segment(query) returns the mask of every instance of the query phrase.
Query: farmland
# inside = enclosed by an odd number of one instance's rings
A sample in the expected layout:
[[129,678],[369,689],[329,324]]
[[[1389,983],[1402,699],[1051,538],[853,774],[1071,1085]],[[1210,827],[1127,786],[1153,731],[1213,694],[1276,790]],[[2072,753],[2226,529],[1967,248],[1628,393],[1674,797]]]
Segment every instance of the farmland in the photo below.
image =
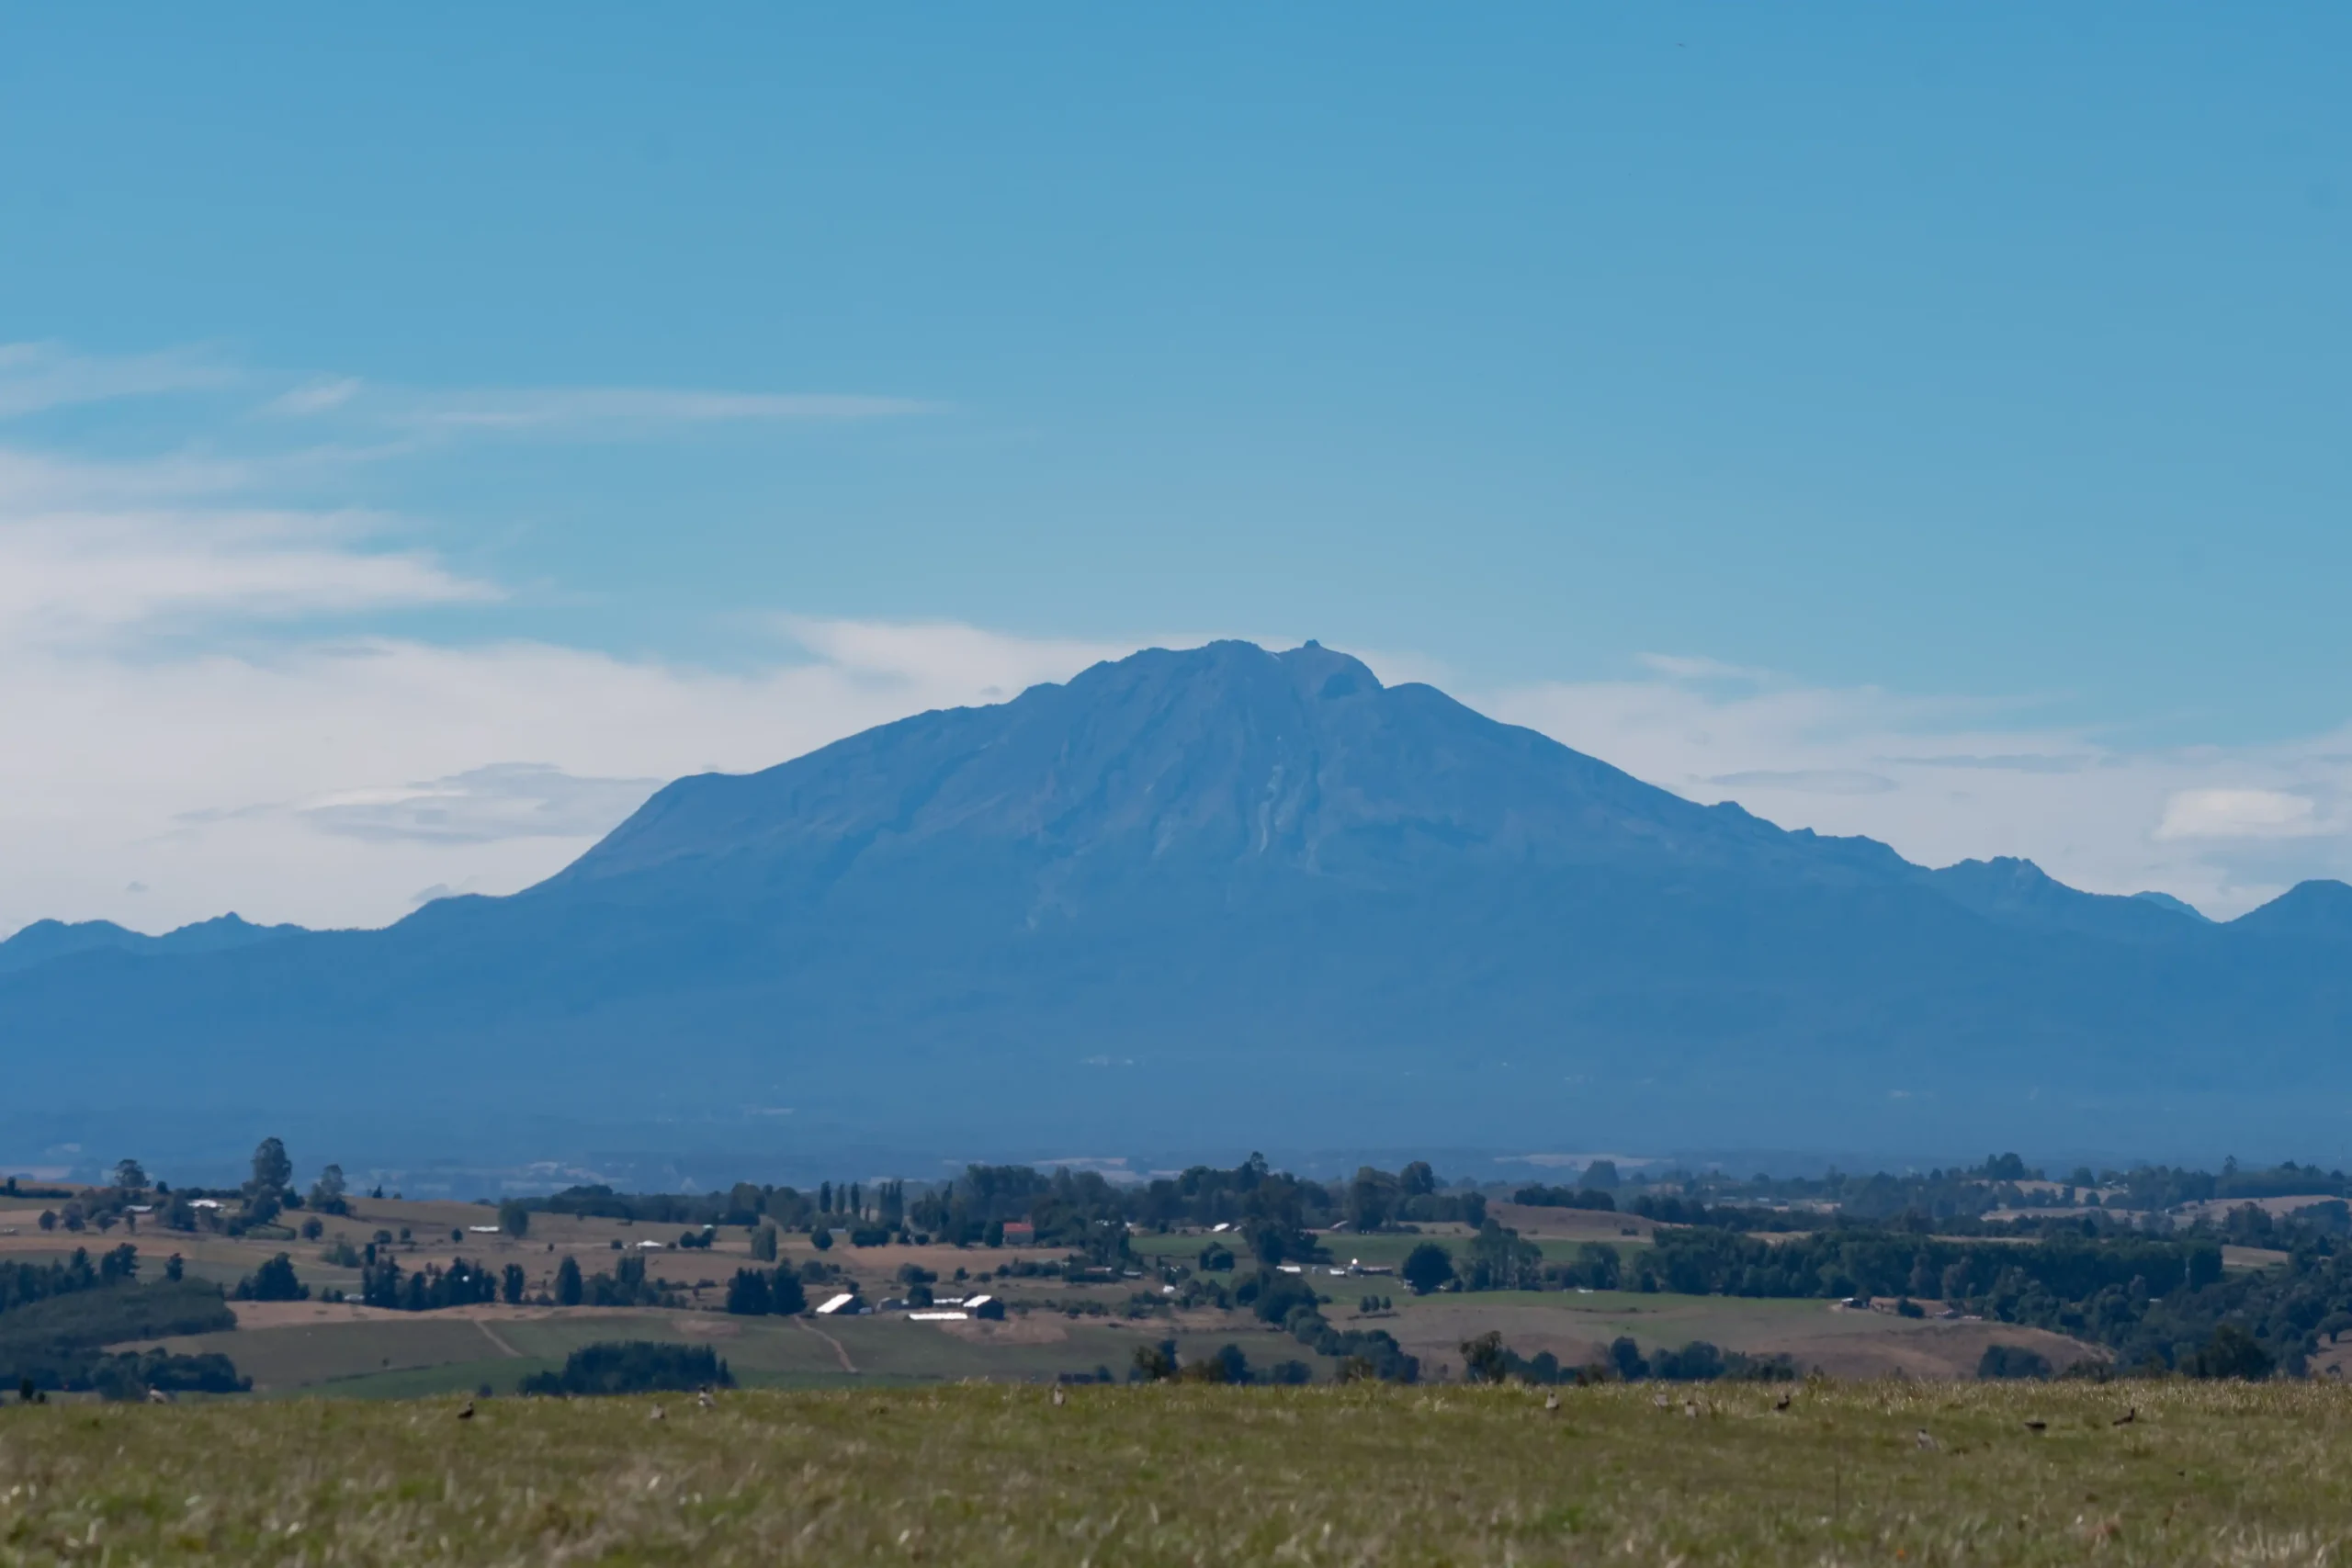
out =
[[20,1407],[0,1409],[0,1560],[404,1563],[432,1561],[1176,1562],[2316,1562],[2341,1551],[2352,1515],[2352,1478],[2334,1461],[2352,1395],[2321,1384],[1958,1385],[1893,1382],[1799,1384],[1784,1411],[1772,1386],[1724,1384],[1668,1393],[1647,1384],[1545,1390],[1350,1384],[1292,1390],[1184,1385],[1071,1388],[1058,1405],[1042,1389],[1003,1385],[722,1393],[709,1410],[689,1397],[485,1402],[463,1423],[452,1400]]
[[[821,1320],[731,1316],[720,1311],[726,1280],[752,1260],[749,1227],[718,1226],[707,1247],[681,1247],[682,1228],[542,1212],[523,1238],[477,1231],[496,1214],[480,1204],[355,1198],[314,1242],[269,1226],[235,1236],[214,1231],[69,1235],[18,1222],[16,1235],[0,1235],[0,1259],[54,1260],[77,1245],[136,1244],[149,1265],[177,1253],[187,1274],[232,1287],[277,1253],[287,1252],[314,1297],[358,1289],[358,1270],[320,1260],[334,1248],[382,1237],[409,1269],[466,1258],[495,1269],[521,1265],[534,1295],[548,1289],[566,1258],[591,1273],[626,1255],[679,1290],[680,1308],[479,1304],[420,1314],[326,1301],[237,1303],[238,1329],[158,1342],[173,1353],[229,1355],[261,1396],[404,1397],[486,1388],[503,1393],[593,1340],[628,1338],[711,1345],[745,1385],[815,1389],[975,1378],[1028,1381],[1126,1371],[1138,1345],[1173,1338],[1186,1361],[1233,1343],[1258,1367],[1295,1359],[1328,1379],[1339,1367],[1244,1310],[1138,1308],[1156,1292],[1160,1266],[1191,1267],[1212,1236],[1136,1235],[1130,1277],[1075,1282],[1057,1278],[981,1278],[1060,1258],[1061,1249],[899,1245],[817,1250],[808,1234],[784,1233],[778,1262],[829,1265],[870,1302],[893,1295],[908,1265],[938,1275],[941,1292],[989,1289],[1012,1309],[1007,1323],[919,1324],[894,1314]],[[1549,1349],[1566,1365],[1583,1365],[1621,1335],[1652,1350],[1696,1339],[1844,1376],[1969,1376],[1990,1339],[2030,1346],[2062,1367],[2092,1352],[2034,1329],[1907,1321],[1883,1314],[1837,1311],[1824,1302],[1560,1291],[1413,1296],[1392,1273],[1339,1277],[1321,1265],[1313,1279],[1337,1327],[1385,1329],[1435,1378],[1460,1376],[1460,1342],[1492,1328],[1525,1355]],[[1564,1254],[1588,1239],[1644,1247],[1654,1226],[1631,1216],[1510,1208],[1511,1220]],[[1470,1239],[1466,1226],[1435,1224],[1419,1234],[1332,1236],[1335,1263],[1392,1269],[1414,1246],[1431,1240],[1461,1255]],[[1392,1308],[1365,1317],[1356,1308],[1361,1295],[1382,1295]]]

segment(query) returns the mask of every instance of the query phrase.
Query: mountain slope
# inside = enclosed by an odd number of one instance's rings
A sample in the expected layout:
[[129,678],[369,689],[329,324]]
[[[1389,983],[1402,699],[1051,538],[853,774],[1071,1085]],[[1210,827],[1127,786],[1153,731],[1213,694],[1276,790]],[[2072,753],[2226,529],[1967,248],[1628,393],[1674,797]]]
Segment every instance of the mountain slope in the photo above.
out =
[[2094,1124],[2099,1136],[2301,1136],[2335,1123],[2352,1015],[2352,926],[2325,884],[2279,913],[2217,927],[2151,902],[2080,894],[2013,860],[1924,871],[1876,842],[1784,831],[1732,806],[1701,807],[1530,731],[1491,722],[1425,685],[1382,686],[1360,662],[1312,644],[1280,654],[1224,643],[1139,654],[995,706],[918,715],[755,774],[679,780],[563,874],[513,897],[445,899],[383,932],[307,933],[187,960],[97,950],[0,976],[0,1040],[52,1129],[146,1102],[290,1117],[360,1103],[387,1140],[436,1127],[514,1147],[593,1128],[635,1143],[741,1140],[981,1151],[1058,1145],[1594,1146],[1613,1143],[1962,1149]]

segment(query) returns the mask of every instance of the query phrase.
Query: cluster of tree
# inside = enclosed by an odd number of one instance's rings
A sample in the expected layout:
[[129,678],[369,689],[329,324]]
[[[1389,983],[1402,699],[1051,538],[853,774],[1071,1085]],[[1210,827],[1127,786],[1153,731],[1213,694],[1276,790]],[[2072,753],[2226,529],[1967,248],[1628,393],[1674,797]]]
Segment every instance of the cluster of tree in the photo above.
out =
[[46,1264],[0,1261],[0,1313],[62,1295],[135,1281],[140,1265],[137,1247],[126,1242],[100,1255],[95,1263],[86,1248],[77,1247],[66,1260]]
[[1587,1269],[1580,1264],[1566,1270],[1556,1266],[1546,1269],[1540,1247],[1489,1217],[1471,1239],[1461,1263],[1447,1247],[1433,1242],[1421,1243],[1409,1253],[1400,1269],[1400,1277],[1417,1293],[1425,1294],[1450,1285],[1470,1291],[1563,1289],[1577,1284],[1603,1289],[1616,1288],[1616,1252],[1603,1244],[1586,1244],[1585,1254],[1605,1259],[1605,1267]]
[[0,1194],[14,1198],[40,1199],[53,1198],[70,1198],[75,1195],[74,1189],[43,1187],[37,1185],[20,1185],[20,1179],[12,1175],[0,1184]]
[[1678,1349],[1661,1348],[1645,1359],[1636,1342],[1627,1336],[1612,1341],[1607,1353],[1606,1369],[1621,1381],[1640,1381],[1648,1377],[1664,1381],[1700,1382],[1724,1379],[1770,1382],[1792,1380],[1798,1375],[1792,1360],[1785,1355],[1758,1358],[1736,1352],[1725,1353],[1708,1341],[1691,1340]]
[[1010,1221],[1028,1221],[1034,1205],[1052,1189],[1051,1178],[1028,1167],[972,1165],[959,1178],[917,1195],[908,1208],[909,1222],[918,1229],[951,1245],[1001,1245],[1003,1225]]
[[1369,1378],[1408,1383],[1419,1380],[1419,1359],[1404,1351],[1393,1337],[1382,1330],[1340,1330],[1321,1315],[1323,1301],[1303,1276],[1261,1269],[1255,1276],[1240,1282],[1232,1295],[1236,1305],[1250,1307],[1261,1320],[1278,1325],[1318,1354],[1339,1359],[1345,1378]]
[[1847,1223],[1906,1218],[1947,1234],[1968,1230],[1989,1211],[2056,1203],[2157,1213],[2193,1203],[2295,1196],[2352,1198],[2352,1180],[2345,1172],[2291,1161],[2256,1169],[2228,1160],[2217,1173],[2157,1165],[2121,1170],[2077,1167],[2064,1173],[2045,1173],[2012,1153],[1992,1156],[1978,1166],[1897,1174],[1851,1175],[1832,1170],[1821,1178],[1775,1178],[1759,1174],[1748,1179],[1684,1171],[1658,1172],[1650,1184],[1653,1196],[1673,1193],[1713,1202],[1800,1201],[1833,1207]]
[[234,1327],[236,1322],[217,1285],[182,1280],[141,1286],[121,1276],[113,1284],[54,1294],[24,1303],[0,1315],[0,1377],[11,1382],[29,1380],[38,1390],[92,1388],[104,1346],[218,1331]]
[[[2176,1371],[2194,1376],[2258,1377],[2280,1369],[2298,1375],[2323,1342],[2352,1329],[2352,1245],[2324,1225],[2243,1210],[2219,1226],[2194,1228],[2163,1239],[2097,1224],[2047,1232],[2031,1242],[2007,1245],[1922,1235],[1905,1228],[1848,1226],[1773,1242],[1713,1229],[1665,1229],[1634,1265],[1637,1287],[1695,1293],[1808,1296],[1906,1296],[1940,1300],[1951,1308],[1992,1320],[2047,1329],[2109,1348],[2120,1371]],[[2288,1252],[2281,1266],[2224,1273],[2218,1237],[2232,1223]]]
[[517,1305],[526,1298],[527,1279],[520,1265],[509,1264],[499,1273],[458,1257],[446,1269],[431,1264],[417,1270],[403,1270],[396,1259],[387,1256],[362,1265],[359,1298],[363,1304],[392,1310],[422,1312],[503,1301]]
[[[1175,1382],[1244,1385],[1248,1384],[1298,1385],[1313,1382],[1312,1368],[1295,1358],[1280,1361],[1261,1371],[1251,1368],[1244,1352],[1236,1345],[1227,1344],[1210,1356],[1180,1364],[1175,1339],[1165,1339],[1155,1345],[1139,1345],[1135,1351],[1131,1382]],[[1065,1375],[1064,1381],[1111,1381],[1107,1369],[1099,1369],[1094,1377]]]
[[[1851,1220],[1882,1220],[1909,1213],[1947,1232],[1997,1207],[2015,1206],[2027,1201],[2021,1184],[2041,1179],[2013,1153],[1990,1156],[1979,1166],[1900,1174],[1880,1173],[1860,1176],[1832,1170],[1819,1178],[1774,1178],[1761,1174],[1745,1180],[1719,1174],[1700,1175],[1685,1171],[1658,1172],[1649,1182],[1650,1197],[1665,1196],[1668,1189],[1685,1198],[1699,1197],[1716,1202],[1795,1202],[1833,1207]],[[2083,1171],[2084,1186],[2092,1185],[2091,1172]]]
[[1666,1224],[1708,1226],[1751,1232],[1781,1233],[1824,1228],[1837,1222],[1834,1213],[1815,1209],[1790,1210],[1722,1203],[1711,1206],[1702,1197],[1645,1193],[1635,1196],[1628,1206],[1629,1213]]
[[145,1352],[98,1356],[89,1372],[88,1384],[105,1400],[117,1402],[144,1400],[150,1392],[226,1393],[249,1392],[253,1380],[240,1374],[231,1357],[214,1351],[190,1356],[155,1349]]
[[2052,1363],[2045,1356],[2026,1347],[1996,1342],[1986,1347],[1978,1363],[1975,1376],[1985,1381],[2046,1379],[2052,1375]]
[[710,1348],[645,1341],[595,1343],[571,1353],[562,1370],[534,1374],[521,1382],[520,1392],[528,1396],[587,1396],[734,1386],[734,1380],[727,1364]]
[[2024,1244],[1953,1240],[1895,1228],[1849,1226],[1768,1241],[1733,1231],[1703,1227],[1662,1228],[1633,1265],[1634,1289],[1690,1294],[1831,1298],[1907,1295],[1953,1303],[1992,1304],[2030,1294],[2054,1302],[2082,1302],[2110,1288],[2134,1290],[2141,1298],[2214,1282],[2222,1274],[2221,1248],[2211,1241],[2155,1239],[2131,1233],[2052,1235]]
[[814,1193],[740,1182],[724,1194],[622,1194],[605,1185],[577,1186],[548,1197],[510,1201],[526,1210],[697,1226],[741,1224],[754,1227],[754,1258],[772,1262],[775,1242],[765,1229],[809,1231],[820,1247],[831,1246],[832,1231],[845,1230],[853,1245],[941,1241],[958,1246],[1001,1246],[1007,1224],[1026,1224],[1038,1245],[1070,1249],[1096,1267],[1119,1267],[1132,1259],[1129,1231],[1227,1225],[1261,1263],[1305,1260],[1320,1255],[1310,1232],[1342,1225],[1374,1231],[1430,1223],[1484,1224],[1487,1200],[1474,1190],[1446,1190],[1427,1162],[1413,1162],[1396,1174],[1363,1167],[1348,1181],[1326,1184],[1272,1170],[1261,1155],[1227,1170],[1204,1166],[1142,1184],[1117,1184],[1092,1171],[974,1165],[954,1179],[913,1190],[901,1181],[821,1183]]
[[1678,1348],[1661,1348],[1645,1358],[1634,1338],[1623,1336],[1611,1342],[1604,1355],[1578,1367],[1564,1366],[1551,1350],[1524,1358],[1508,1347],[1497,1330],[1461,1344],[1468,1381],[1489,1382],[1518,1382],[1540,1384],[1648,1380],[1700,1382],[1727,1379],[1741,1381],[1792,1381],[1798,1375],[1792,1361],[1785,1355],[1758,1358],[1736,1352],[1726,1353],[1708,1341],[1693,1340]]
[[1126,1195],[1096,1172],[1062,1169],[1049,1175],[1026,1167],[971,1166],[959,1177],[904,1201],[902,1184],[890,1183],[907,1224],[918,1234],[957,1246],[1001,1246],[1005,1224],[1029,1223],[1036,1244],[1069,1247],[1097,1264],[1122,1261],[1128,1256]]
[[2341,1170],[2323,1170],[2315,1165],[2300,1165],[2290,1160],[2275,1167],[2252,1169],[2241,1168],[2233,1158],[2226,1160],[2218,1173],[2160,1166],[2142,1167],[2127,1172],[2109,1174],[2125,1191],[2118,1205],[2138,1209],[2161,1210],[2190,1203],[2242,1201],[2302,1195],[2352,1197],[2352,1184]]
[[235,1300],[260,1302],[291,1302],[310,1299],[310,1290],[299,1279],[288,1255],[280,1252],[239,1282],[234,1292]]
[[803,1231],[869,1222],[895,1232],[903,1226],[906,1207],[904,1183],[879,1182],[870,1193],[861,1183],[825,1181],[812,1194],[790,1187],[737,1183],[725,1192],[623,1194],[604,1184],[575,1186],[548,1197],[511,1201],[526,1211],[627,1220],[637,1223],[701,1226],[773,1224],[786,1230]]
[[584,1279],[576,1260],[567,1254],[558,1268],[553,1296],[557,1305],[629,1306],[666,1306],[677,1304],[677,1290],[662,1280],[649,1277],[641,1257],[623,1256],[610,1273],[601,1271]]
[[808,1301],[800,1277],[789,1265],[768,1269],[739,1269],[728,1287],[724,1310],[737,1315],[796,1315],[807,1310]]
[[1477,1191],[1442,1192],[1436,1174],[1427,1161],[1413,1161],[1394,1175],[1368,1166],[1360,1168],[1342,1193],[1334,1190],[1331,1197],[1340,1201],[1344,1224],[1356,1231],[1374,1232],[1428,1223],[1460,1223],[1476,1226],[1486,1221],[1486,1199]]
[[1522,1205],[1600,1212],[1614,1212],[1618,1205],[1611,1192],[1590,1187],[1577,1189],[1568,1187],[1534,1184],[1517,1189],[1512,1194],[1512,1202]]

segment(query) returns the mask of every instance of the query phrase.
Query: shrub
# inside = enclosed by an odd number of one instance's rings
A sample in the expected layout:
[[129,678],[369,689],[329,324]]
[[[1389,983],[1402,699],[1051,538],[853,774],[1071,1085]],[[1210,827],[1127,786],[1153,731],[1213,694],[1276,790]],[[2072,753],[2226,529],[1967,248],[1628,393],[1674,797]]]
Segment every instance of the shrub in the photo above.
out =
[[2044,1356],[2025,1347],[1996,1343],[1987,1346],[1979,1361],[1975,1376],[1983,1380],[2022,1379],[2047,1379],[2052,1373],[2052,1365]]
[[735,1383],[729,1369],[709,1348],[647,1341],[595,1343],[571,1353],[561,1371],[542,1372],[525,1379],[519,1392],[531,1395],[606,1395],[655,1391],[687,1391],[708,1386],[731,1387]]
[[1445,1248],[1434,1243],[1424,1242],[1417,1246],[1408,1256],[1400,1271],[1401,1277],[1418,1293],[1428,1293],[1453,1278],[1454,1270],[1451,1255]]

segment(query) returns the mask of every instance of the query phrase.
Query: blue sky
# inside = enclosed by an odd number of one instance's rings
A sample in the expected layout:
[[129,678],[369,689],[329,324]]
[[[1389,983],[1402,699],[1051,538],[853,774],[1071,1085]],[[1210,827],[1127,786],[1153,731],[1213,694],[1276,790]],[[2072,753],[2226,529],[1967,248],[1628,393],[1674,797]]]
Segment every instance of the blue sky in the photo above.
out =
[[[1153,638],[1319,636],[1700,795],[1735,795],[1775,819],[1883,835],[1919,859],[2025,852],[2091,886],[2164,886],[2227,914],[2301,876],[2352,870],[2346,625],[2352,118],[2339,79],[2352,23],[2339,9],[2078,6],[1200,11],[815,12],[617,9],[12,13],[1,25],[0,503],[0,634],[21,651],[1,694],[2,803],[39,828],[0,927],[51,912],[159,925],[237,903],[257,917],[381,920],[439,886],[506,889],[561,863],[648,780],[704,763],[751,767],[920,702],[966,700]],[[453,802],[456,840],[417,818],[416,799]]]

